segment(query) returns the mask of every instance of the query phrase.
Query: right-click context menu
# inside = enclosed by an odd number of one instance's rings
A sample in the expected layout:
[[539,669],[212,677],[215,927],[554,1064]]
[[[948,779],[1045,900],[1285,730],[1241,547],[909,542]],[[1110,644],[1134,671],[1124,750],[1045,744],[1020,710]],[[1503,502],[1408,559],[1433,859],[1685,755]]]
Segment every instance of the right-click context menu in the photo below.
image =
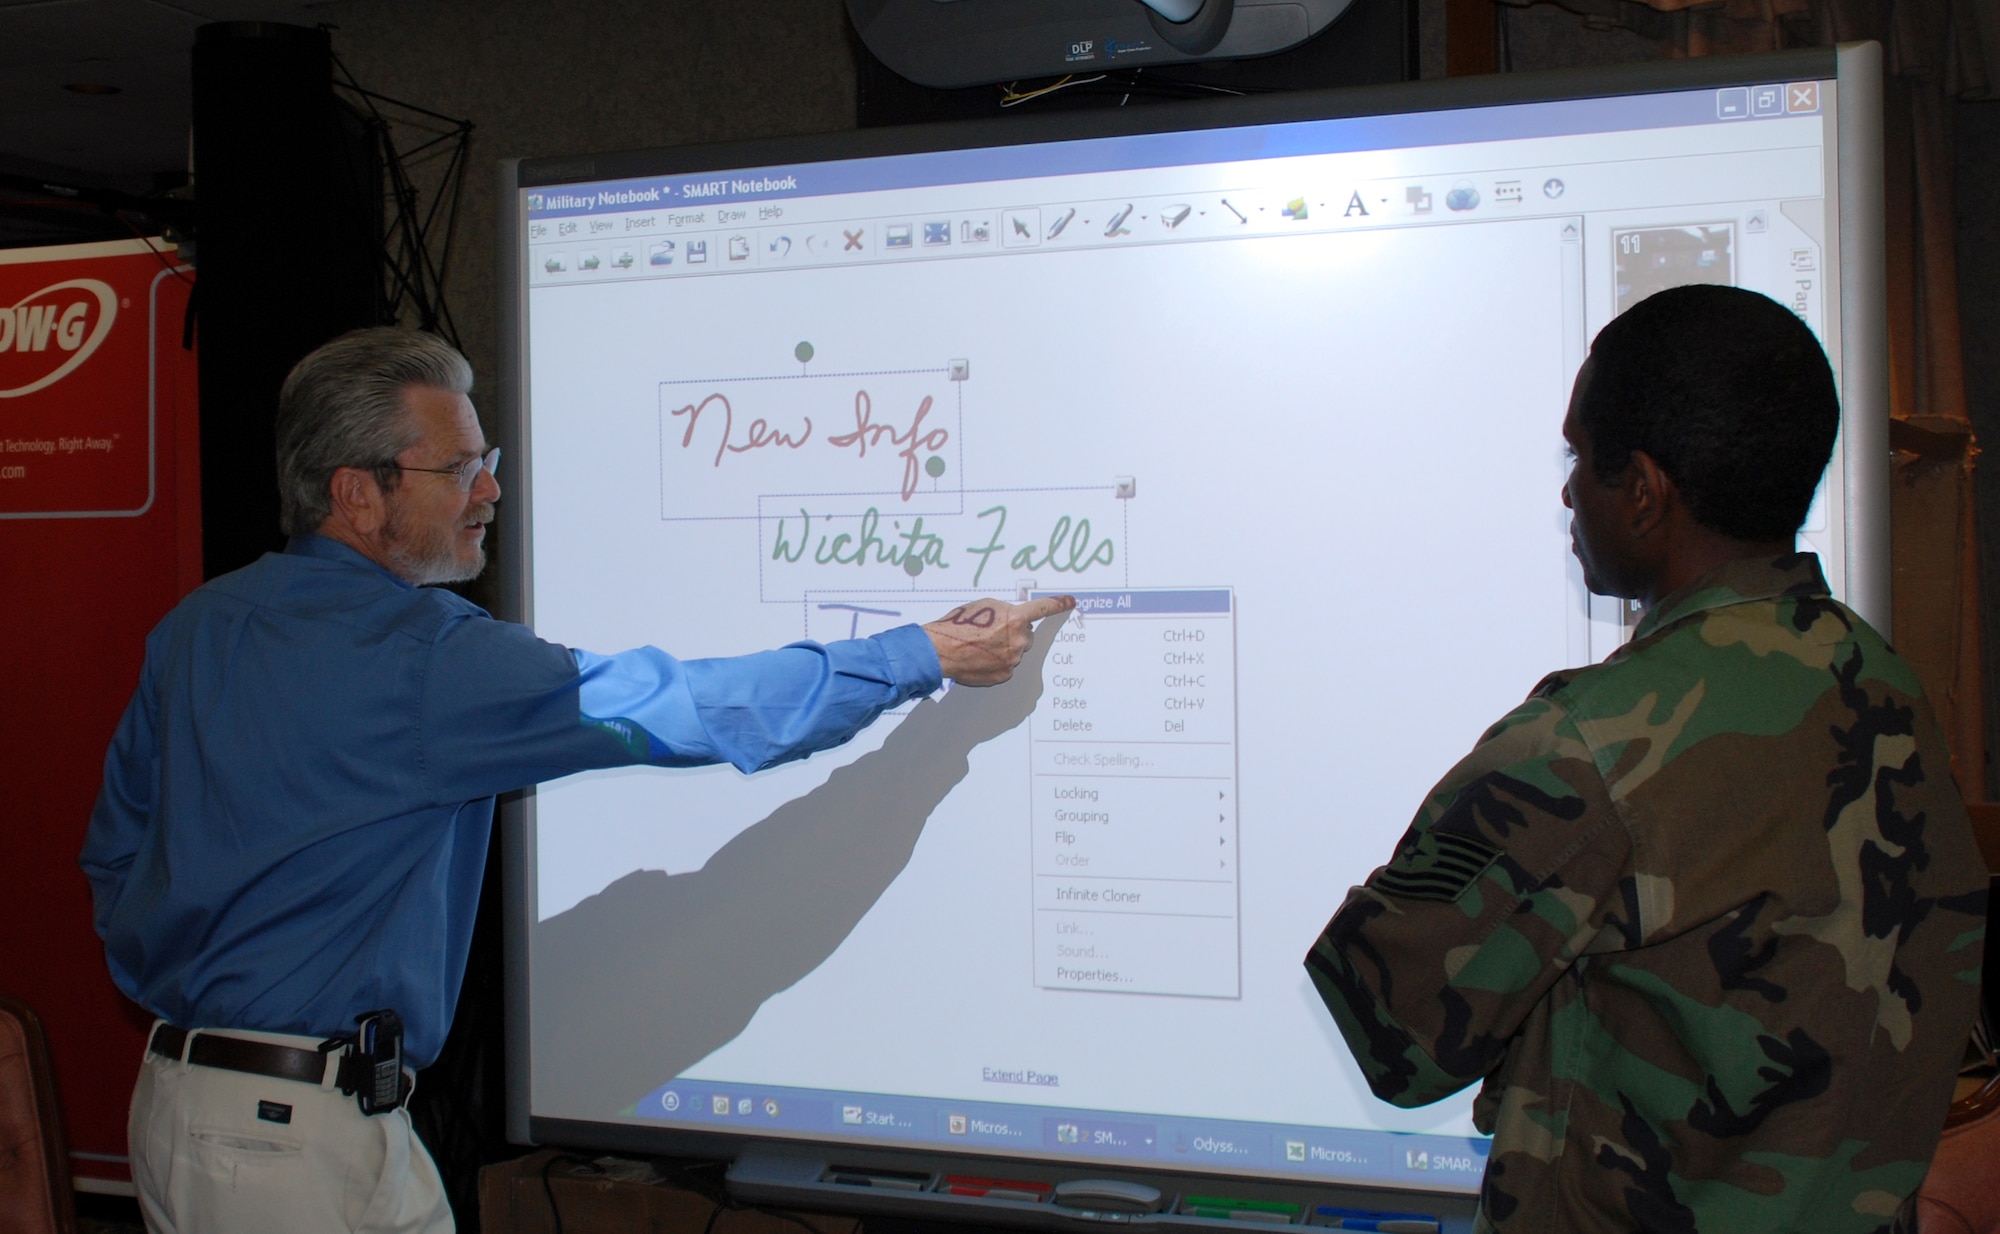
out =
[[1081,619],[1067,622],[1045,664],[1044,697],[1031,722],[1035,983],[1048,988],[1232,998],[1240,996],[1239,908],[1233,598],[1228,588],[1075,592]]

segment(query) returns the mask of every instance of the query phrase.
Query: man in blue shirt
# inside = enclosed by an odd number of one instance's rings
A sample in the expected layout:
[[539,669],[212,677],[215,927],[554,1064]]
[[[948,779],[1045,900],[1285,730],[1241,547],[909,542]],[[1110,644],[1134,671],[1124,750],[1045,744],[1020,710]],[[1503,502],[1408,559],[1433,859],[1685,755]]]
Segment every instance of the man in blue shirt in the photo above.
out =
[[382,328],[345,335],[299,363],[279,396],[278,463],[286,548],[189,595],[150,635],[141,681],[115,735],[82,856],[113,979],[159,1019],[135,1093],[130,1130],[133,1173],[149,1228],[159,1231],[450,1230],[452,1221],[434,1170],[395,1095],[383,1116],[366,1116],[351,1091],[366,1078],[321,1042],[353,1031],[358,1015],[391,1008],[402,1020],[404,1064],[424,1067],[442,1046],[465,967],[496,794],[581,770],[636,763],[681,767],[725,761],[749,772],[843,743],[884,711],[953,681],[970,686],[1005,682],[1031,643],[1034,621],[1069,609],[1069,600],[973,603],[934,623],[826,645],[803,643],[746,657],[682,662],[652,647],[606,656],[562,648],[430,584],[473,579],[484,566],[484,534],[498,498],[497,462],[468,399],[472,372],[458,352],[429,335]]

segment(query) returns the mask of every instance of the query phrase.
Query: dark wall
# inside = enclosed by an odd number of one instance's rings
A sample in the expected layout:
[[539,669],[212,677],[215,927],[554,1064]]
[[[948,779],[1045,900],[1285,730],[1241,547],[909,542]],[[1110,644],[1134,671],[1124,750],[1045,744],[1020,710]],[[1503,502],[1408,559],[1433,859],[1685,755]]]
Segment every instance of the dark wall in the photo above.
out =
[[483,382],[495,371],[497,352],[493,295],[494,165],[502,158],[586,153],[853,128],[854,62],[841,0],[765,0],[752,4],[705,3],[695,0],[432,0],[339,0],[331,6],[335,50],[365,88],[475,123],[460,229],[448,294],[466,352]]
[[315,348],[350,329],[380,324],[382,304],[378,249],[382,215],[380,171],[365,129],[334,97],[328,39],[322,30],[275,23],[233,22],[201,26],[193,53],[194,160],[202,173],[198,191],[201,454],[204,575],[211,578],[249,564],[265,552],[283,548],[275,473],[275,411],[282,382],[294,364]]
[[1496,63],[1502,71],[1522,71],[1659,60],[1659,43],[1618,27],[1593,29],[1579,16],[1551,3],[1526,8],[1498,5],[1495,20]]
[[1976,436],[1987,451],[1976,474],[1975,499],[1979,531],[1981,638],[1984,652],[1987,784],[2000,784],[2000,665],[2000,469],[2000,374],[2000,213],[1994,206],[2000,199],[2000,102],[1959,103],[1956,113],[1958,256],[1967,406]]

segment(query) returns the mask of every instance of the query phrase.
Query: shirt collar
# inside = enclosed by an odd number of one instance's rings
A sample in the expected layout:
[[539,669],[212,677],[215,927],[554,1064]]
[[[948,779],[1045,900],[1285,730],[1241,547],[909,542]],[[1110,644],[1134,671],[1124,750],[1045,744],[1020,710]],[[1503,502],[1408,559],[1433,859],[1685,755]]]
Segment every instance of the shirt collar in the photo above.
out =
[[1636,641],[1670,624],[1696,614],[1733,605],[1789,597],[1831,597],[1815,553],[1795,552],[1772,558],[1747,558],[1734,560],[1660,599],[1649,609],[1632,635]]
[[303,556],[371,569],[404,588],[411,588],[410,584],[354,548],[335,539],[315,534],[305,534],[289,538],[284,550],[287,554]]

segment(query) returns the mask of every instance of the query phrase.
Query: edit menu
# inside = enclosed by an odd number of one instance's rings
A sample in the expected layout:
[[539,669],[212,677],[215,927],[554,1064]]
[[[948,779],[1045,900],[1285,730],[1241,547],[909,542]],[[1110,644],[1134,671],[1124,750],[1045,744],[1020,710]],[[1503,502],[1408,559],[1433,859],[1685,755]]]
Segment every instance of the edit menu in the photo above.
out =
[[1032,719],[1031,770],[1035,985],[1046,988],[1233,998],[1240,996],[1240,971],[1234,605],[1229,589],[1131,590],[1076,592],[1080,617],[1065,624],[1044,667],[1044,696]]

